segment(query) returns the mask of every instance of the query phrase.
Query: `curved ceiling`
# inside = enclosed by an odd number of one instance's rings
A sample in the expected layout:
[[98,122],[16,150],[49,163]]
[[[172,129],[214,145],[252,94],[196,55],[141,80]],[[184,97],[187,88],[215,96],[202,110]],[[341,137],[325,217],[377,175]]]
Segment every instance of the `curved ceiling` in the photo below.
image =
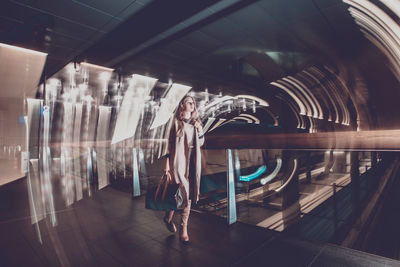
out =
[[[49,54],[46,69],[48,75],[54,74],[70,61],[87,61],[116,69],[119,73],[128,74],[136,73],[155,77],[164,82],[173,81],[191,85],[196,91],[202,91],[206,88],[215,95],[221,91],[229,95],[248,94],[257,96],[269,102],[272,109],[283,116],[281,103],[285,102],[286,112],[293,113],[311,112],[310,117],[323,117],[354,129],[377,129],[400,128],[400,110],[396,107],[400,94],[392,59],[371,38],[356,18],[357,12],[351,1],[331,0],[311,0],[303,1],[281,0],[251,0],[237,1],[233,0],[183,1],[141,1],[120,0],[111,2],[86,0],[60,1],[6,0],[1,17],[1,41],[43,51]],[[392,18],[399,18],[381,1],[363,1],[374,4]],[[310,118],[302,124],[315,124]],[[293,115],[292,120],[302,120]]]

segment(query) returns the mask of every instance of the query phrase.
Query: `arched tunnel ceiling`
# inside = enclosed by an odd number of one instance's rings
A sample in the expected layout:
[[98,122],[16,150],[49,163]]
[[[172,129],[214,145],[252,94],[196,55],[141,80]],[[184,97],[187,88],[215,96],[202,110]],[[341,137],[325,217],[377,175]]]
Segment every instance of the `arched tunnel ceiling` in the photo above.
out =
[[[250,93],[268,99],[273,91],[269,83],[288,75],[293,75],[311,66],[329,66],[348,86],[354,101],[360,101],[364,108],[365,128],[399,128],[397,103],[399,95],[398,82],[389,70],[385,56],[361,34],[359,27],[349,13],[349,6],[341,0],[307,0],[303,1],[283,0],[247,0],[241,1],[225,0],[186,4],[179,1],[135,1],[121,0],[112,2],[83,0],[59,1],[6,0],[1,12],[1,36],[3,42],[37,49],[49,53],[46,69],[48,74],[54,73],[74,58],[118,69],[122,73],[137,73],[153,76],[165,82],[169,79],[191,85],[198,91],[208,87],[211,92],[217,93],[221,89],[227,94]],[[35,28],[41,26],[43,33]]]
[[[162,73],[169,71],[171,75],[176,75],[181,73],[185,70],[193,72],[194,76],[200,77],[204,74],[221,73],[229,72],[227,68],[235,68],[236,61],[247,57],[250,63],[257,64],[254,59],[258,57],[271,74],[269,78],[264,72],[264,81],[271,81],[277,78],[283,73],[292,73],[302,69],[305,64],[312,62],[319,62],[325,63],[336,58],[338,53],[344,53],[348,50],[359,49],[361,35],[347,11],[347,6],[340,1],[277,1],[243,1],[250,3],[246,6],[241,5],[239,10],[232,9],[231,13],[211,16],[206,19],[206,23],[199,23],[194,25],[188,30],[165,39],[157,44],[149,47],[145,47],[137,53],[120,61],[117,65],[128,71],[141,70],[157,73],[157,69],[162,69]],[[253,62],[249,59],[253,53]]]

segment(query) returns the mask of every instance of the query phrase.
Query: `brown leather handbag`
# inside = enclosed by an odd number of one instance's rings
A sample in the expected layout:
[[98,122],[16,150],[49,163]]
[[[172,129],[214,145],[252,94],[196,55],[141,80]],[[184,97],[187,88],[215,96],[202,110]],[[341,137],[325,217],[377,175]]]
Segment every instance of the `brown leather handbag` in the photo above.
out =
[[183,199],[179,184],[169,183],[171,181],[171,177],[169,172],[165,172],[161,177],[157,187],[151,189],[147,192],[146,197],[146,201],[145,205],[147,209],[160,210],[165,210],[163,211],[172,210],[177,210],[182,208],[183,203]]

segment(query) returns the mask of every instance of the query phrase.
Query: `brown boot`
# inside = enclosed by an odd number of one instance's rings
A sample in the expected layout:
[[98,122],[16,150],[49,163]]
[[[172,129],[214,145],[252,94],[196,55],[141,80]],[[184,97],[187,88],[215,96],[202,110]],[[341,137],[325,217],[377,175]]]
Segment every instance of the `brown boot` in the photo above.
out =
[[191,205],[191,199],[190,201],[189,199],[188,204],[183,210],[181,214],[180,234],[180,239],[181,241],[186,243],[189,242],[189,238],[187,228],[190,211]]
[[172,220],[174,213],[174,211],[172,210],[168,211],[167,210],[165,217],[163,219],[164,224],[165,222],[166,227],[169,231],[173,233],[177,232],[177,229],[173,221]]
[[183,243],[187,243],[189,242],[189,238],[187,230],[187,224],[181,224],[180,227],[180,241],[185,242]]

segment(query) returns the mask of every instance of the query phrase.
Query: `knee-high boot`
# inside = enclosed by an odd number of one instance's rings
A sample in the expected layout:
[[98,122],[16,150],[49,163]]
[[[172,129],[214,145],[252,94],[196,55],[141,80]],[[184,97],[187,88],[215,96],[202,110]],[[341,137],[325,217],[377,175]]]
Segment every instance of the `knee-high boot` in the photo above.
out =
[[191,207],[191,200],[188,200],[188,204],[183,210],[181,214],[181,218],[180,233],[180,240],[184,242],[188,242],[189,240],[189,238],[187,229],[189,216]]

